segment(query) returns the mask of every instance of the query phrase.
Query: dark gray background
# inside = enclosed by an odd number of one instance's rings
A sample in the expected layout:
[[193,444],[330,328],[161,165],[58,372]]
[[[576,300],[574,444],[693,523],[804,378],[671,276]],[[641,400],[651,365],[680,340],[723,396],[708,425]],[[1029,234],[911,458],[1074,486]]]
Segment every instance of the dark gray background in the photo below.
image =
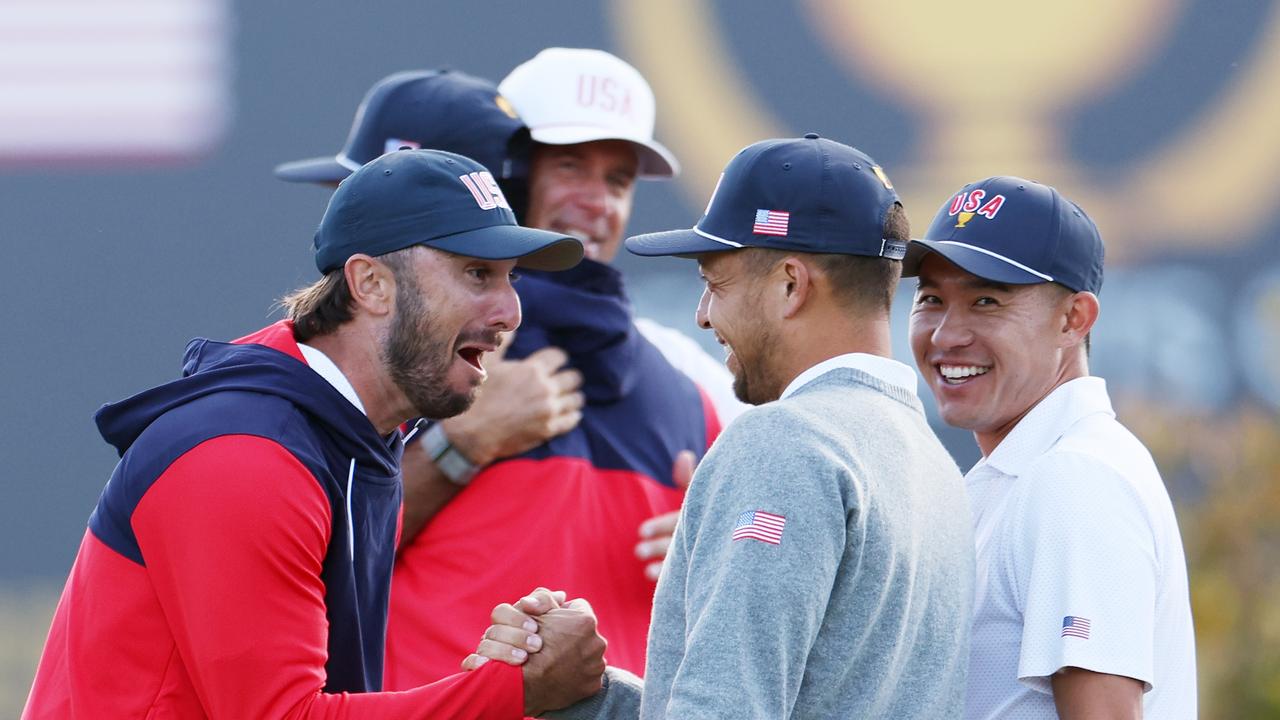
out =
[[[388,0],[376,3],[234,3],[233,12],[232,121],[225,137],[209,157],[174,166],[40,169],[0,166],[0,243],[6,263],[0,358],[0,454],[5,492],[0,507],[0,582],[15,586],[64,578],[94,502],[116,459],[91,422],[96,408],[177,375],[185,342],[195,335],[231,339],[268,323],[275,298],[314,277],[308,243],[327,199],[327,190],[278,182],[270,173],[277,162],[335,152],[345,137],[357,101],[374,81],[396,69],[448,66],[496,79],[547,45],[617,48],[610,7],[575,1],[430,3]],[[1189,406],[1215,413],[1260,393],[1244,370],[1269,336],[1215,334],[1235,321],[1231,307],[1249,283],[1277,272],[1275,213],[1269,227],[1240,250],[1147,257],[1109,274],[1105,321],[1095,337],[1095,367],[1117,386],[1147,396],[1186,396]],[[1070,124],[1072,152],[1086,164],[1107,165],[1140,156],[1215,98],[1223,67],[1246,57],[1269,4],[1192,2],[1159,61],[1124,88],[1080,107]],[[915,131],[903,110],[835,69],[785,3],[712,2],[735,60],[773,102],[794,134],[819,125],[836,128],[854,112],[864,118],[856,144],[873,151],[887,167],[907,155]],[[691,267],[676,261],[646,262],[623,258],[641,312],[688,329],[699,290]],[[638,232],[692,224],[702,205],[675,182],[641,185],[630,230]],[[1173,301],[1164,294],[1177,285],[1208,322],[1190,323],[1174,308],[1159,321],[1184,333],[1178,344],[1154,347],[1146,335],[1150,307]],[[977,456],[967,434],[945,430],[946,440],[964,466]],[[752,41],[754,29],[768,21],[772,52]],[[1195,478],[1173,479],[1176,495],[1194,497]],[[913,212],[921,230],[931,209]],[[800,71],[810,82],[789,82]]]

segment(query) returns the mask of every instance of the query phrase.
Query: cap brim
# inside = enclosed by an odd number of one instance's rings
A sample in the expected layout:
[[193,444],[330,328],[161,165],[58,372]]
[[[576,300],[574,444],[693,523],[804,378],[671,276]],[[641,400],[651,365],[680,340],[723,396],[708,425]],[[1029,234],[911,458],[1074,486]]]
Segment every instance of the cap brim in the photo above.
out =
[[701,254],[734,250],[740,248],[708,238],[700,234],[694,229],[675,230],[638,235],[626,239],[625,246],[628,251],[636,255],[649,257],[668,256],[693,257]]
[[277,178],[290,182],[333,183],[340,182],[354,172],[340,163],[336,157],[331,156],[289,162],[277,165],[273,172]]
[[680,170],[679,163],[671,152],[661,144],[648,138],[642,138],[608,131],[604,128],[589,126],[557,126],[531,130],[531,137],[537,142],[550,145],[566,145],[604,140],[620,140],[630,142],[637,147],[639,158],[637,176],[642,179],[662,179],[674,177]]
[[555,271],[568,269],[578,264],[584,256],[583,244],[578,239],[565,235],[513,225],[499,225],[453,234],[423,244],[462,256],[493,260],[517,259],[517,266],[538,270]]
[[903,277],[916,277],[924,258],[931,253],[938,254],[967,272],[990,281],[1008,284],[1033,284],[1046,282],[1052,279],[1022,268],[1012,261],[996,253],[953,241],[936,241],[913,239],[908,244],[907,252],[903,260]]

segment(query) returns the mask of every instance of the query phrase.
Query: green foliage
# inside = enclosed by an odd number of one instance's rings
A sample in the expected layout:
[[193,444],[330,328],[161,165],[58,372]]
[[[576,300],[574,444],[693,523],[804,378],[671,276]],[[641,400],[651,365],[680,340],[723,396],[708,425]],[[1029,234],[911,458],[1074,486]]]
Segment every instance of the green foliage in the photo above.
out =
[[1164,408],[1128,406],[1121,418],[1148,444],[1169,485],[1191,484],[1195,491],[1173,494],[1188,560],[1197,646],[1201,715],[1207,718],[1280,718],[1280,602],[1280,493],[1280,423],[1274,415],[1246,406],[1230,417],[1196,418],[1171,414]]

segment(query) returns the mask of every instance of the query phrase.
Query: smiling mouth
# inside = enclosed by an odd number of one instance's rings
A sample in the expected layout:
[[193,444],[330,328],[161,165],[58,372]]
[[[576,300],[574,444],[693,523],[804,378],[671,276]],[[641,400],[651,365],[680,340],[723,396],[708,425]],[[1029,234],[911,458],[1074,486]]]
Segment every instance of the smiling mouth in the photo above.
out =
[[733,354],[733,350],[731,346],[720,336],[716,333],[715,339],[721,346],[725,352],[726,358]]
[[556,231],[579,240],[584,247],[584,254],[591,259],[595,259],[598,254],[600,243],[587,232],[578,228],[572,227],[564,227],[562,228],[557,228]]
[[936,364],[935,366],[939,374],[947,385],[962,385],[989,372],[992,368],[988,366],[962,365]]

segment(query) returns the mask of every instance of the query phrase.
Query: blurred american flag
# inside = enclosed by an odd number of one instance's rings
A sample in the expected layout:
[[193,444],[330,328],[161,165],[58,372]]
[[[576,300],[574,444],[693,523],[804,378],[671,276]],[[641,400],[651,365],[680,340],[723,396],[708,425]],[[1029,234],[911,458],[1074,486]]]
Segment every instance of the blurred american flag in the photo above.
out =
[[221,138],[230,118],[228,0],[3,0],[0,4],[0,164],[130,164],[188,159],[208,152]]

